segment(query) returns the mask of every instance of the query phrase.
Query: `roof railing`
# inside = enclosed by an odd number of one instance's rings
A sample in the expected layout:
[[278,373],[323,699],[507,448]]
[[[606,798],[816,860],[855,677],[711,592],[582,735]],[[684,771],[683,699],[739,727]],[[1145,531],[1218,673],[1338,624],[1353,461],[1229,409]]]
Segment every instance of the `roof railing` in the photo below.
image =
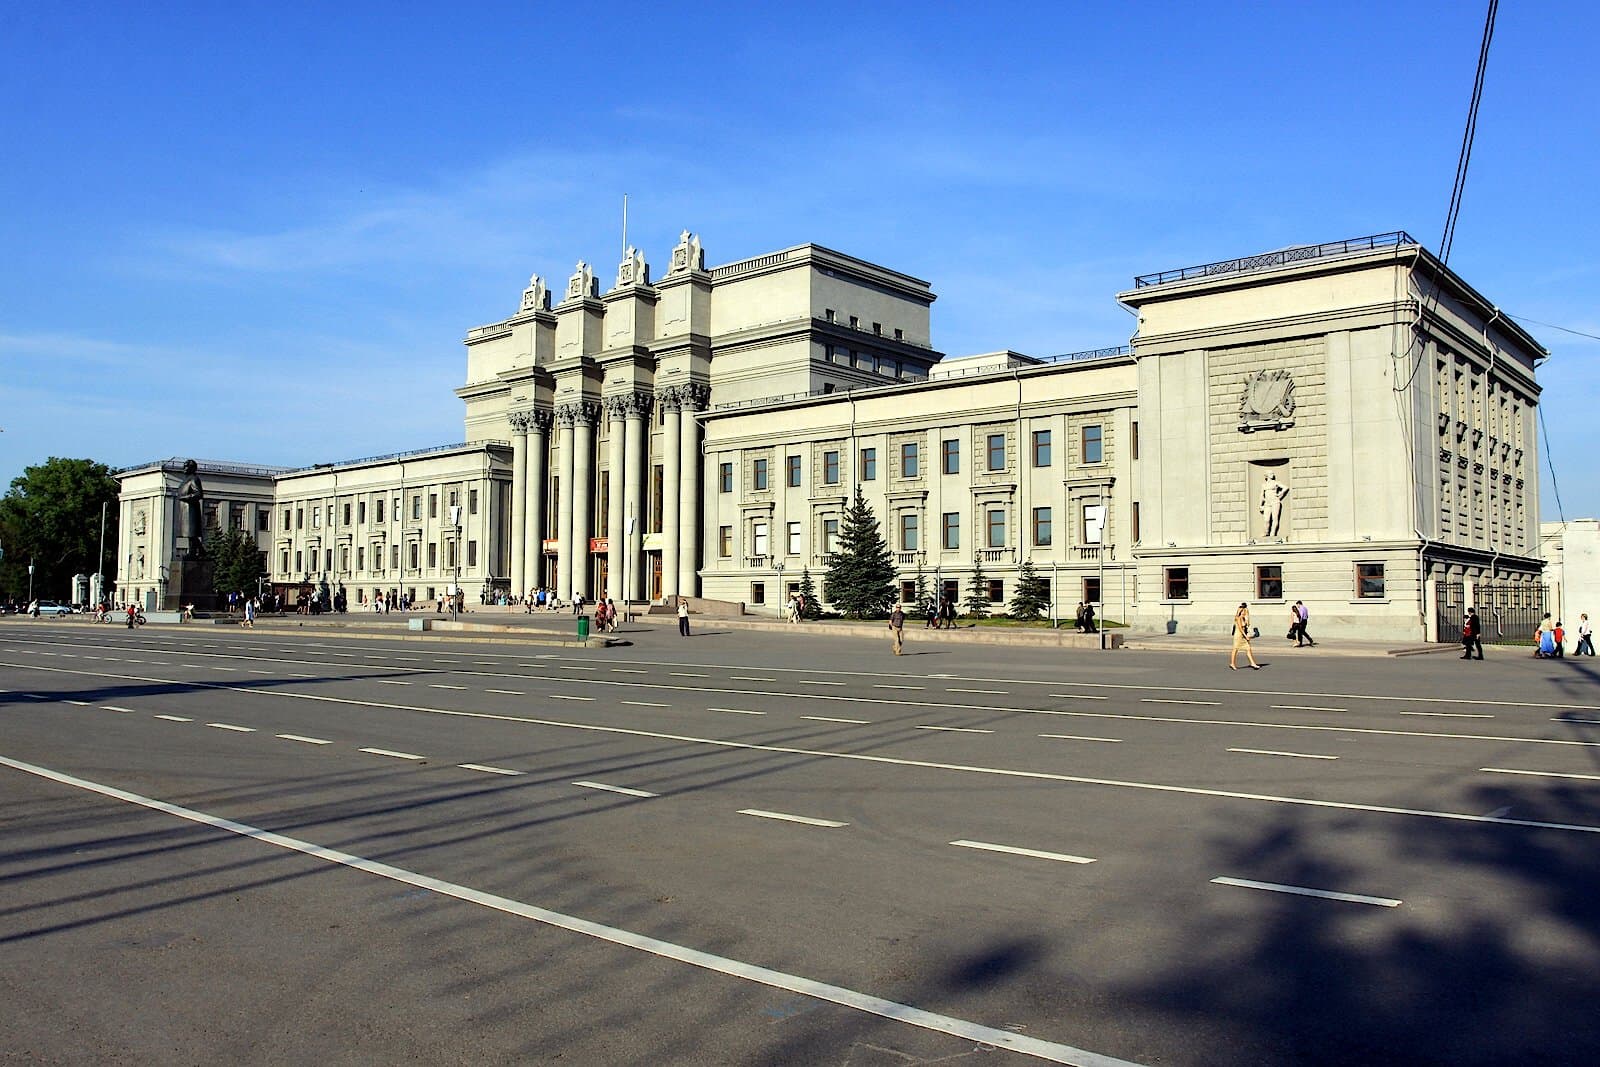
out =
[[1211,277],[1248,273],[1273,267],[1372,250],[1382,247],[1420,244],[1404,230],[1387,233],[1327,243],[1292,247],[1265,253],[1139,276],[1134,279],[1136,288]]

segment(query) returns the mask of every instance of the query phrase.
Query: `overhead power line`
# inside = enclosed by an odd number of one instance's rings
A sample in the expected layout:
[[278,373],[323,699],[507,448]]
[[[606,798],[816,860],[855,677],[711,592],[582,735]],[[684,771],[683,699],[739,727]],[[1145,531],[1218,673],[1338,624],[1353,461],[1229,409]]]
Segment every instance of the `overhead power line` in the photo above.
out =
[[1498,0],[1489,0],[1472,95],[1462,140],[1451,197],[1439,250],[1441,262],[1448,262],[1461,206],[1485,78],[1487,62],[1497,12]]

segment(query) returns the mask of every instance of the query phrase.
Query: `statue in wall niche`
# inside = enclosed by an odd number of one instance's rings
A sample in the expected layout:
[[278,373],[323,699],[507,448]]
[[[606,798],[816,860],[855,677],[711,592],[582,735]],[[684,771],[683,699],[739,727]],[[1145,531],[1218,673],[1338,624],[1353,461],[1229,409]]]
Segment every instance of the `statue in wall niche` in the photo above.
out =
[[1276,475],[1268,474],[1263,480],[1259,506],[1259,511],[1263,521],[1263,537],[1281,537],[1283,503],[1290,490],[1276,479]]
[[136,558],[135,577],[139,578],[143,578],[145,573],[146,561],[145,550],[143,546],[139,546],[136,551]]
[[519,313],[525,313],[542,310],[548,310],[550,306],[550,297],[546,286],[541,276],[534,274],[530,279],[528,286],[523,292],[519,309]]
[[204,530],[204,517],[205,505],[204,488],[198,473],[197,462],[191,459],[185,462],[183,470],[185,477],[177,492],[179,508],[178,538],[186,539],[188,556],[198,557]]

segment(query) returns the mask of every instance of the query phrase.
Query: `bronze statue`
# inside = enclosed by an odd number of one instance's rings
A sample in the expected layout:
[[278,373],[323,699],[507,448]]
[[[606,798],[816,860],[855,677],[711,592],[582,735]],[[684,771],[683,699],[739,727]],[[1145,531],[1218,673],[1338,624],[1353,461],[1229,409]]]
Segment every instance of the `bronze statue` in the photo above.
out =
[[184,464],[185,479],[180,485],[177,495],[180,507],[179,511],[178,536],[187,540],[187,553],[192,556],[198,555],[201,546],[204,529],[204,487],[198,475],[196,461],[189,459]]

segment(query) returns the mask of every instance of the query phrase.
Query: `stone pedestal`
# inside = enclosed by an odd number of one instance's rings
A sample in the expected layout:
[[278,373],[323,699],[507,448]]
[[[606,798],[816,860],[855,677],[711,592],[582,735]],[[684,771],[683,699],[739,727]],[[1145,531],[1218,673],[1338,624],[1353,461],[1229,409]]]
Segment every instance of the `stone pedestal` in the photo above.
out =
[[213,592],[214,584],[213,568],[210,561],[200,558],[181,558],[174,560],[161,606],[164,610],[179,611],[186,605],[192,604],[197,610],[210,611],[225,607],[225,603],[219,605],[217,595]]

